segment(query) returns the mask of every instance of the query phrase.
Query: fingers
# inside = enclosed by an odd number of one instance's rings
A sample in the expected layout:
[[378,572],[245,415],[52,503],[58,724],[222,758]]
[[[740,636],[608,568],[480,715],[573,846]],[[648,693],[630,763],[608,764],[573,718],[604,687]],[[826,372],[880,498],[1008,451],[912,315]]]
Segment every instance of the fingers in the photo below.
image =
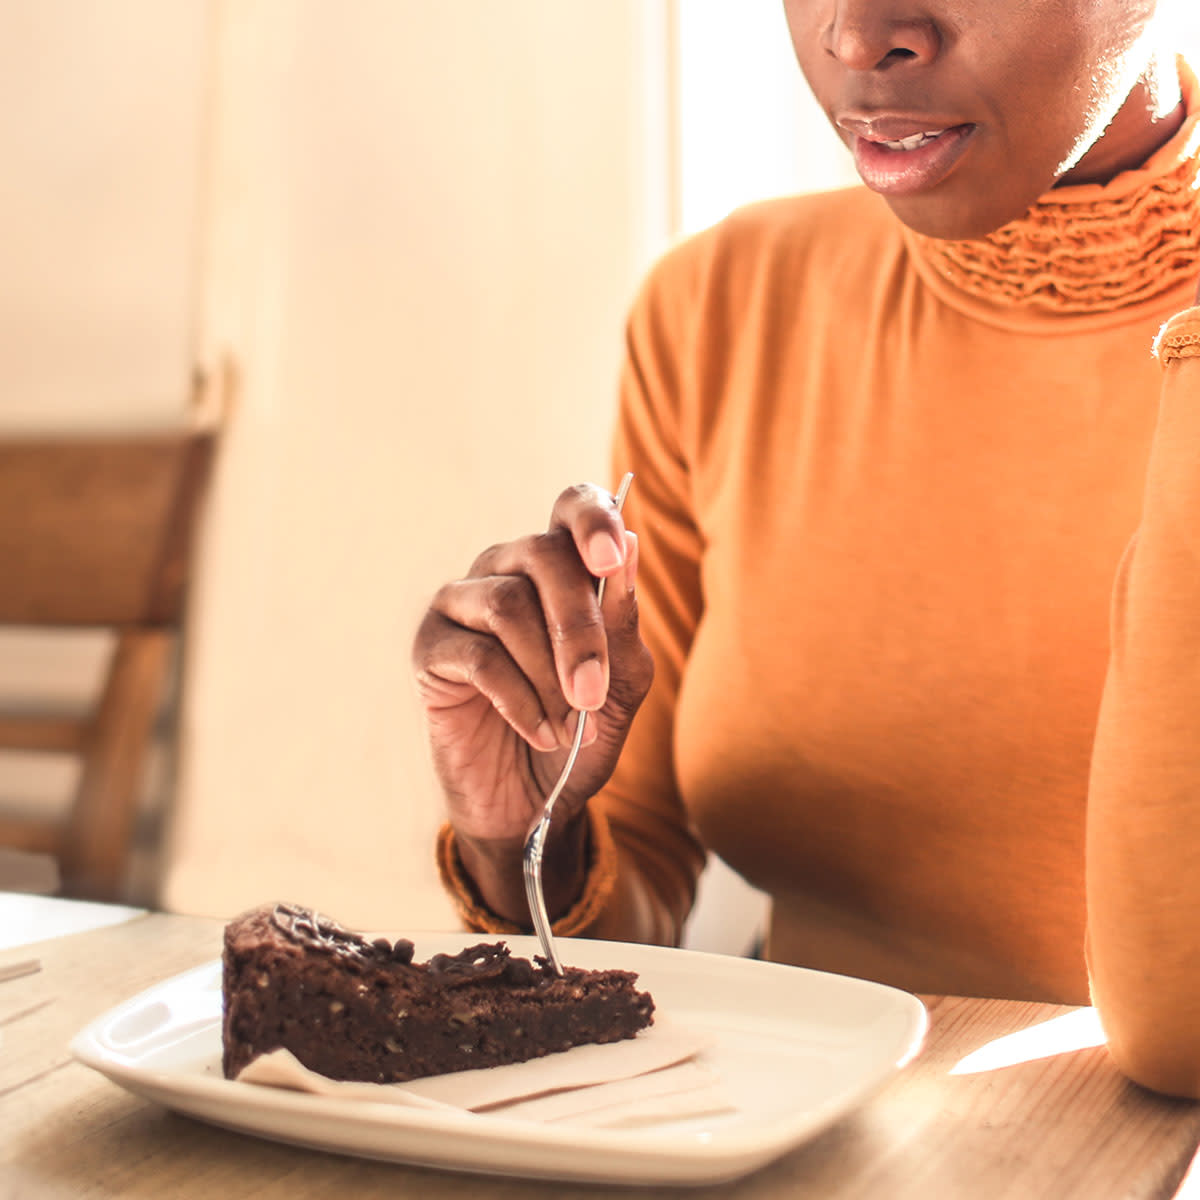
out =
[[[636,538],[626,531],[608,493],[586,484],[565,491],[555,505],[547,532],[489,548],[474,562],[469,576],[440,588],[415,642],[414,657],[420,687],[430,709],[465,704],[473,691],[484,695],[518,734],[539,750],[568,744],[575,730],[575,709],[594,711],[602,708],[608,695],[611,668],[608,624],[615,630],[631,625],[636,643],[636,605],[631,594],[636,568]],[[596,593],[596,575],[608,579],[602,614]],[[587,722],[585,745],[595,738],[595,723]],[[630,646],[627,634],[617,645]]]
[[571,704],[564,695],[536,589],[526,576],[502,573],[446,583],[437,593],[417,640],[424,648],[418,667],[418,678],[429,707],[450,707],[466,700],[463,690],[481,692],[515,731],[538,749],[547,750],[568,742],[574,729]]
[[[531,582],[537,598],[558,685],[569,708],[594,711],[602,707],[607,694],[610,668],[607,636],[596,593],[596,577],[608,578],[624,571],[626,560],[626,531],[609,493],[592,485],[580,485],[563,491],[555,504],[546,533],[489,548],[472,565],[471,576],[522,577]],[[515,613],[517,620],[532,620],[532,612]],[[619,587],[618,596],[628,590]],[[484,627],[495,628],[490,620]]]
[[459,594],[467,601],[455,617],[472,628],[493,633],[504,641],[543,695],[550,696],[546,672],[569,708],[594,709],[602,705],[608,682],[606,639],[593,579],[583,565],[567,531],[559,529],[487,550],[474,564],[471,575],[483,577],[469,580]]
[[582,484],[567,489],[558,497],[551,514],[550,529],[562,528],[569,531],[581,560],[591,575],[596,578],[605,578],[616,573],[625,563],[626,552],[624,539],[625,527],[609,493],[591,484]]
[[554,750],[562,741],[562,732],[547,718],[547,707],[529,679],[497,638],[480,636],[439,612],[434,606],[425,616],[418,634],[414,660],[418,687],[426,707],[433,713],[468,706],[477,695],[483,695],[515,732],[537,750]]

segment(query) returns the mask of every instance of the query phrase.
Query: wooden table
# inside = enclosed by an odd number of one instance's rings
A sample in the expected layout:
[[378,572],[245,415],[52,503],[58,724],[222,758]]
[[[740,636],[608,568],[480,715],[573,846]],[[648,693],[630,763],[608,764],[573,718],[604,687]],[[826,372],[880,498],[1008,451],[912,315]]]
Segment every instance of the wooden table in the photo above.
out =
[[[1037,1004],[926,997],[932,1023],[923,1053],[865,1107],[812,1141],[741,1181],[691,1190],[704,1200],[764,1200],[814,1198],[1073,1200],[1192,1197],[1200,1183],[1184,1180],[1200,1136],[1200,1105],[1157,1097],[1120,1078],[1102,1045],[1070,1050],[1028,1044],[1035,1026],[1086,1043],[1090,1012]],[[274,1200],[353,1196],[356,1200],[411,1195],[440,1200],[471,1197],[594,1200],[598,1197],[680,1197],[689,1189],[597,1187],[471,1176],[371,1162],[280,1145],[201,1124],[138,1099],[70,1058],[67,1041],[92,1018],[168,975],[212,959],[219,953],[220,921],[167,915],[141,915],[119,924],[0,951],[0,967],[37,957],[41,970],[0,984],[0,1200],[163,1197]]]

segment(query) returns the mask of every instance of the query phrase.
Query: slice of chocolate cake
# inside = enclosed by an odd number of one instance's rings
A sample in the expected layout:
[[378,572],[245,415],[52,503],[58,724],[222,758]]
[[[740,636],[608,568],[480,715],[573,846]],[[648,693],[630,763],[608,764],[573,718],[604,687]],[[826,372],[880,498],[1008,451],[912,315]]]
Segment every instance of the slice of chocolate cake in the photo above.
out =
[[654,1004],[649,994],[635,989],[637,976],[629,971],[568,968],[560,978],[543,959],[513,958],[504,942],[478,945],[452,955],[436,955],[426,963],[414,963],[411,941],[368,940],[309,908],[277,903],[249,911],[226,926],[223,962],[223,1071],[231,1079],[254,1057],[285,1047],[307,1068],[333,1079],[375,1082],[399,1082],[436,1074],[523,1061],[582,1044],[620,1041],[652,1023]]

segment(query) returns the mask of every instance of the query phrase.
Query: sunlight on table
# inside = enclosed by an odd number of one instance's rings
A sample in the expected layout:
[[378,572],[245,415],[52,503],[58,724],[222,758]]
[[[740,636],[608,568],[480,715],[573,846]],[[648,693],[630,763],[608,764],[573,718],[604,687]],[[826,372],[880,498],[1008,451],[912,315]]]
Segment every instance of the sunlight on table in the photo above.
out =
[[949,1071],[950,1075],[965,1075],[981,1073],[1105,1044],[1106,1040],[1095,1008],[1083,1008],[991,1041],[963,1058]]

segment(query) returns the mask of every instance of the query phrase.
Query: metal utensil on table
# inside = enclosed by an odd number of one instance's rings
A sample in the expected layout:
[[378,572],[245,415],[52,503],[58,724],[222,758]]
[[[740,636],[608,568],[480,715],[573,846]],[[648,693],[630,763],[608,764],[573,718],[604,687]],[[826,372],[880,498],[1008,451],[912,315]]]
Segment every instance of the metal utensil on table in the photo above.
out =
[[[564,765],[545,802],[540,816],[534,821],[526,840],[523,853],[523,869],[526,894],[533,922],[544,956],[550,963],[555,973],[562,976],[563,970],[557,954],[545,901],[542,880],[542,860],[545,843],[550,827],[553,809],[570,776],[581,747],[588,713],[579,709],[575,734]],[[629,471],[623,477],[614,498],[614,508],[620,513],[634,475]],[[597,601],[602,604],[606,579],[600,578],[597,585]]]

